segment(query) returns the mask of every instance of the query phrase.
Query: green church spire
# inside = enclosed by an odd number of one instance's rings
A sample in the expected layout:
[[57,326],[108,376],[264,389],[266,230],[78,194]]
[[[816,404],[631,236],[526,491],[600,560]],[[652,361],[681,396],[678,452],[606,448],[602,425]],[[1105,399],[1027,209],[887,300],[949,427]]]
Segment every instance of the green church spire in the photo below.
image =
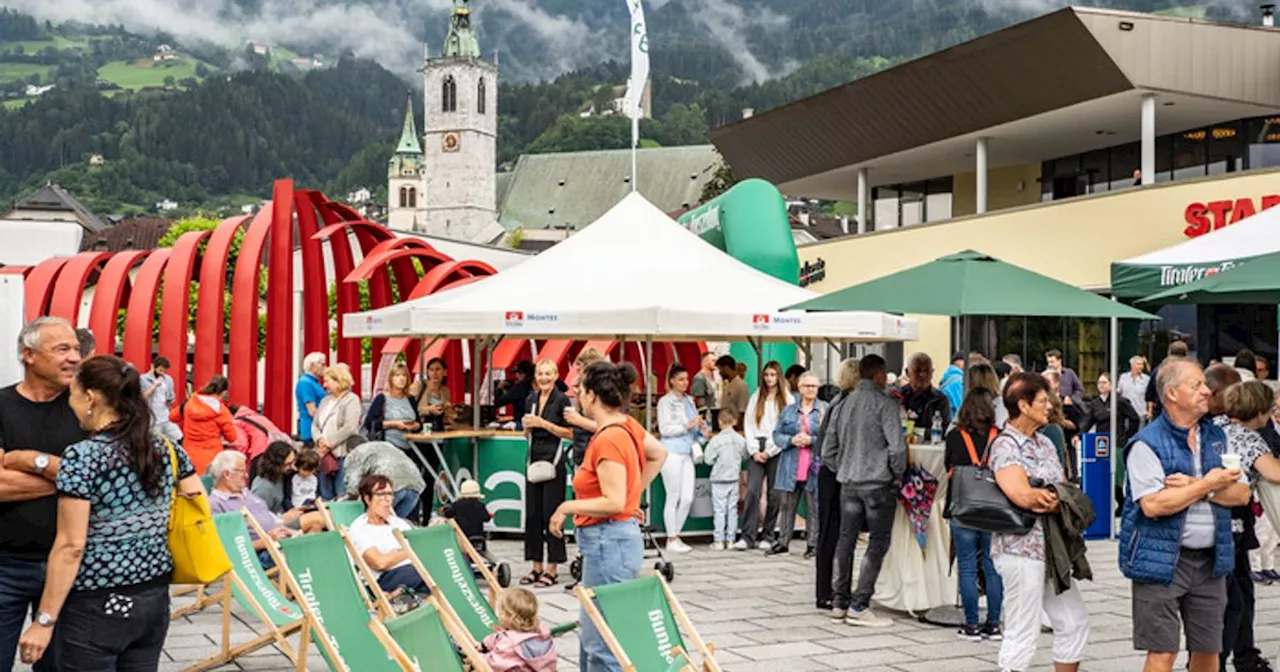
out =
[[454,10],[447,37],[443,56],[447,58],[480,58],[480,51],[478,40],[471,22],[471,11],[469,5],[470,0],[454,0]]
[[403,124],[402,133],[400,137],[396,151],[396,154],[417,156],[422,154],[422,150],[417,135],[413,112],[412,98],[410,98],[406,106],[406,111]]

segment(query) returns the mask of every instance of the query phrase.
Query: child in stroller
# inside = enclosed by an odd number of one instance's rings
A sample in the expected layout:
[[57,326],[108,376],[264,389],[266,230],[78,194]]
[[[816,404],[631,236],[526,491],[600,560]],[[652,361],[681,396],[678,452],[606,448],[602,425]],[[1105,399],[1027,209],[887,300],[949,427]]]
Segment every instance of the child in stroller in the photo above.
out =
[[440,513],[442,517],[455,520],[458,526],[478,553],[484,557],[489,568],[497,577],[501,587],[508,587],[510,580],[510,569],[507,563],[496,559],[487,546],[488,536],[484,526],[493,518],[483,501],[483,496],[478,482],[469,479],[461,483],[457,500],[442,507]]

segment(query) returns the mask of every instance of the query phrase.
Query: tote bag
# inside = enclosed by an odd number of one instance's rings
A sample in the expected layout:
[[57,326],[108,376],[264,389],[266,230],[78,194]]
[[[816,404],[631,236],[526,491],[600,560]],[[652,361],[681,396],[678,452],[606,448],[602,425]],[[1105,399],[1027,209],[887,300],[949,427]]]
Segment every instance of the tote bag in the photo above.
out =
[[1028,533],[1033,528],[1037,518],[1036,514],[1013,504],[996,483],[994,475],[987,465],[989,450],[994,438],[989,439],[987,448],[982,459],[978,458],[970,436],[964,430],[960,430],[970,455],[972,465],[955,465],[952,475],[952,520],[963,527],[991,533],[1021,535]]
[[192,499],[178,494],[178,469],[175,449],[171,441],[164,438],[169,454],[174,483],[171,495],[171,512],[168,530],[168,545],[173,561],[172,584],[208,584],[225,575],[232,567],[215,529],[207,496],[202,494]]

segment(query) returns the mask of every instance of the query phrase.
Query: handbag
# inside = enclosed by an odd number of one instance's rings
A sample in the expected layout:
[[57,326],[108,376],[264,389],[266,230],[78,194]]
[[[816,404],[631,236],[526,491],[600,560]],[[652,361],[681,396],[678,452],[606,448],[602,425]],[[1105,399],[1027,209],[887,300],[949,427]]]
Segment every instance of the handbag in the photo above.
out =
[[1001,489],[995,480],[994,474],[987,465],[990,446],[994,440],[994,435],[990,438],[982,459],[978,457],[971,438],[962,428],[961,434],[969,453],[972,464],[954,466],[951,479],[952,505],[951,517],[954,522],[964,527],[990,533],[1020,535],[1030,532],[1038,518],[1036,514],[1013,504]]
[[561,443],[557,449],[554,459],[551,461],[541,460],[528,462],[526,472],[526,481],[530,483],[542,483],[550,481],[556,478],[557,474],[558,465],[563,454],[563,443]]
[[163,438],[169,453],[174,483],[171,495],[171,509],[167,540],[173,563],[172,584],[208,584],[218,579],[232,569],[232,565],[221,543],[214,525],[211,511],[206,494],[202,493],[194,498],[178,494],[178,472],[176,451],[172,442],[167,438]]

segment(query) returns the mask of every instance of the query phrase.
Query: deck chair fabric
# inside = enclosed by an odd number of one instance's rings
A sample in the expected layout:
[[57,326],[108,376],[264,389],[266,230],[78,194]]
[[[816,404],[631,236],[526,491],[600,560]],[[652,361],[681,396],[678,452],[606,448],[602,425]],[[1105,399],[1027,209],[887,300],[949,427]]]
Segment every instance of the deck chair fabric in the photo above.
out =
[[349,528],[355,520],[365,513],[365,508],[363,502],[356,500],[343,500],[328,503],[324,505],[328,512],[328,521],[337,527]]
[[415,564],[434,594],[439,596],[447,610],[452,612],[475,642],[481,641],[498,627],[498,619],[491,604],[477,583],[468,556],[459,545],[456,527],[451,524],[440,524],[396,533],[408,547]]
[[361,586],[352,570],[344,541],[339,532],[323,532],[281,540],[278,552],[283,555],[282,572],[290,583],[290,589],[306,603],[301,606],[314,619],[313,636],[331,670],[369,672],[393,671],[399,668],[369,628],[370,612]]
[[[429,599],[416,609],[404,615],[384,621],[372,620],[369,626],[404,671],[429,670],[433,672],[464,672],[465,668],[454,648],[454,637],[450,634],[448,617],[437,607],[434,599]],[[467,638],[463,636],[458,638],[458,644],[476,672],[492,670]]]
[[590,616],[604,622],[595,624],[621,662],[625,660],[624,669],[641,670],[684,670],[692,665],[684,652],[688,650],[680,626],[684,625],[702,657],[704,670],[718,670],[711,651],[692,629],[692,624],[680,613],[672,595],[660,576],[651,575],[625,582],[600,586],[590,589],[579,586],[575,592]]

